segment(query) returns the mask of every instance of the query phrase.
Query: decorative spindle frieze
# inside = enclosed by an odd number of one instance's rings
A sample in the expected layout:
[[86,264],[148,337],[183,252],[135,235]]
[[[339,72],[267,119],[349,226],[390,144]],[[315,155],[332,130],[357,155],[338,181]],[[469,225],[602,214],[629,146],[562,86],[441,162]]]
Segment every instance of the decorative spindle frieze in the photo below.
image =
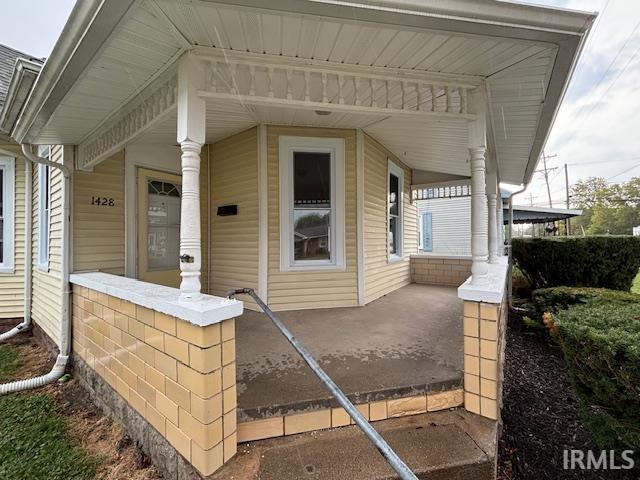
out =
[[[78,169],[89,169],[95,164],[122,148],[127,141],[129,141],[171,110],[175,108],[177,91],[177,82],[175,74],[162,83],[154,86],[140,96],[138,102],[133,104],[132,108],[123,112],[108,125],[97,131],[78,146],[78,155],[76,163]],[[211,89],[212,84],[208,82]]]
[[[247,60],[203,58],[208,76],[207,89],[200,94],[206,97],[221,98],[240,97],[245,104],[269,104],[268,99],[273,99],[273,104],[284,106],[281,101],[288,101],[293,106],[304,107],[305,102],[311,108],[327,106],[356,107],[358,111],[370,108],[382,114],[382,111],[448,115],[449,116],[462,115],[471,118],[466,109],[466,92],[476,86],[467,84],[434,82],[396,75],[368,74],[364,72],[353,73],[305,64],[293,65],[287,63],[282,65]],[[225,91],[221,78],[232,78]],[[426,91],[430,96],[430,105],[426,101]]]

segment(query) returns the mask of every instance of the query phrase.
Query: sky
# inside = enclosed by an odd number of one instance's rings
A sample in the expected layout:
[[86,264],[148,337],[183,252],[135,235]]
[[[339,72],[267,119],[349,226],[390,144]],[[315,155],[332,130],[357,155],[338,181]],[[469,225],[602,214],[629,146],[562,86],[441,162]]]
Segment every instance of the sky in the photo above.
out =
[[[563,206],[565,202],[564,164],[568,164],[569,184],[593,176],[600,176],[612,182],[621,182],[640,175],[640,0],[535,0],[528,2],[600,13],[588,40],[546,146],[545,153],[550,157],[548,161],[550,188],[554,206]],[[38,57],[45,57],[49,55],[74,3],[74,0],[0,0],[0,7],[3,13],[3,28],[0,32],[0,42]],[[528,189],[516,199],[516,203],[548,206],[547,192],[543,173],[537,173]]]

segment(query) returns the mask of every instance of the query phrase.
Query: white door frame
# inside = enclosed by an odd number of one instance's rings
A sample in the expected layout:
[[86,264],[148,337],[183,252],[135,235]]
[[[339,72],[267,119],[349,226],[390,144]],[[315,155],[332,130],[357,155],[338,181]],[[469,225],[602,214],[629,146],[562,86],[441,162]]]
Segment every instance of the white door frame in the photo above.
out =
[[125,150],[125,276],[131,278],[137,278],[138,274],[137,256],[138,228],[137,181],[137,168],[141,167],[181,175],[181,150],[178,146],[158,145],[130,145]]

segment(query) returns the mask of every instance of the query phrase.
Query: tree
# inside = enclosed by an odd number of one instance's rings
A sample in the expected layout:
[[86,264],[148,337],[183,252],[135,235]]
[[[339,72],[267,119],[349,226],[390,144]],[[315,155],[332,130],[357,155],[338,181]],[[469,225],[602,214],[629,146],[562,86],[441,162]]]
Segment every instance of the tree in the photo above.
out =
[[583,209],[583,215],[572,220],[577,233],[583,229],[588,234],[632,234],[632,228],[640,224],[640,176],[619,184],[608,184],[604,178],[596,177],[591,177],[575,184],[571,193],[572,206]]

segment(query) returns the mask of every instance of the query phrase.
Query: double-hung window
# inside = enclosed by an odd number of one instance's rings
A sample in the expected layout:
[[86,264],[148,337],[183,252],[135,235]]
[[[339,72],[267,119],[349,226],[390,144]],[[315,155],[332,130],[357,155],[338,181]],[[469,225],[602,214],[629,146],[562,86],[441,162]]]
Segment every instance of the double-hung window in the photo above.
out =
[[344,268],[345,263],[344,210],[344,139],[282,136],[279,141],[281,228],[280,236],[281,256],[281,271],[293,270],[339,268]]
[[[42,270],[48,270],[49,266],[49,250],[50,228],[50,167],[39,163],[38,168],[38,244],[37,267]],[[39,156],[45,158],[50,159],[50,147],[44,146],[39,148]]]
[[15,158],[8,156],[0,155],[0,273],[14,273],[14,191],[15,169]]
[[401,259],[403,255],[403,196],[404,174],[403,169],[389,160],[388,163],[388,187],[387,191],[388,197],[388,256],[390,261]]

